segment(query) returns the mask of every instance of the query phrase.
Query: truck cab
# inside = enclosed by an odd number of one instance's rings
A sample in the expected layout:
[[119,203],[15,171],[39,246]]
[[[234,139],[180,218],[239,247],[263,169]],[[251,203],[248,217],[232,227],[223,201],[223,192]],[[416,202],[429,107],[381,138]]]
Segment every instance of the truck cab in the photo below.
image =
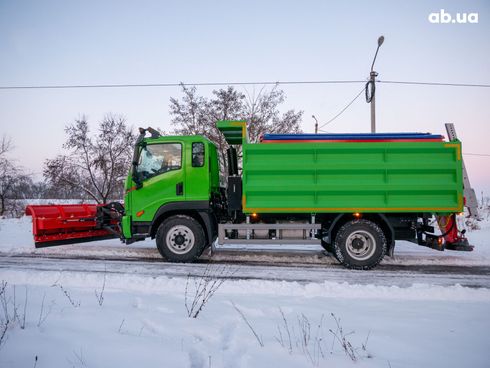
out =
[[[125,214],[122,219],[122,233],[127,243],[143,239],[149,236],[158,238],[158,230],[162,223],[174,216],[187,216],[186,222],[196,226],[195,222],[204,229],[209,229],[204,234],[204,242],[208,243],[216,239],[216,231],[209,224],[215,222],[211,202],[220,196],[219,173],[217,151],[215,145],[203,136],[161,136],[153,130],[151,137],[145,137],[146,130],[140,130],[140,136],[135,146],[132,167],[126,179],[125,190]],[[183,254],[187,243],[191,240],[189,231],[183,225],[173,230],[175,250]]]

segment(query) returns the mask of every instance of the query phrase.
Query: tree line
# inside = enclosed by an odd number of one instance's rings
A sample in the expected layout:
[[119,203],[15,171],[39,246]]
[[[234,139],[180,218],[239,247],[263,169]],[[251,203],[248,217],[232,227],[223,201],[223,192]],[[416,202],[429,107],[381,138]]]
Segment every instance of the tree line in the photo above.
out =
[[57,187],[48,183],[46,180],[40,181],[34,180],[32,175],[25,171],[12,156],[12,152],[14,148],[13,141],[5,135],[1,138],[0,147],[0,217],[17,217],[23,214],[25,207],[26,201],[36,199],[86,199],[80,192],[72,188],[66,187]]
[[[97,131],[90,132],[88,119],[83,115],[65,126],[66,140],[62,146],[63,152],[55,157],[47,159],[43,166],[43,181],[36,181],[12,159],[13,144],[5,135],[0,144],[0,216],[17,216],[22,214],[26,200],[37,199],[76,199],[104,203],[110,200],[121,200],[124,195],[124,181],[131,163],[133,149],[136,138],[136,129],[128,124],[124,117],[116,114],[107,114],[97,125]],[[263,88],[256,92],[242,92],[231,86],[213,91],[209,97],[198,94],[197,88],[181,85],[181,96],[170,99],[171,132],[166,132],[156,127],[163,135],[203,135],[215,143],[219,152],[220,160],[223,164],[228,145],[214,123],[219,120],[245,120],[248,124],[249,139],[254,143],[265,133],[299,133],[303,112],[291,109],[281,113],[280,108],[286,98],[284,91],[275,86],[271,89]]]

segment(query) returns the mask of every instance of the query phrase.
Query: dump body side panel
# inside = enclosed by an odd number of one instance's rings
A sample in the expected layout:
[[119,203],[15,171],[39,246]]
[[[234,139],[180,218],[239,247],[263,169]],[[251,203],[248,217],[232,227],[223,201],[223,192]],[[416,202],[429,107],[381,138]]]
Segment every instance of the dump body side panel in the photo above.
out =
[[261,213],[340,212],[459,212],[463,210],[461,144],[458,140],[451,142],[384,142],[317,143],[243,144],[243,209],[245,213],[257,212]]

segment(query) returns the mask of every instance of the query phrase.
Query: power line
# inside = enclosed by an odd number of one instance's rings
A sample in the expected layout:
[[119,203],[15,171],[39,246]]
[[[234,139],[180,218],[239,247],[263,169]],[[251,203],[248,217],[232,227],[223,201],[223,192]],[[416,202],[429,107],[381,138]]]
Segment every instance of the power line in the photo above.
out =
[[[317,84],[348,84],[365,83],[365,80],[313,80],[311,81],[271,81],[249,82],[209,82],[187,83],[182,82],[178,83],[157,83],[135,84],[89,84],[67,85],[28,85],[0,86],[0,90],[55,89],[77,89],[100,88],[135,88],[158,87],[200,86],[217,86],[240,85],[294,85]],[[433,82],[407,81],[389,81],[377,80],[378,83],[408,85],[440,86],[463,87],[478,87],[489,88],[490,84],[477,84],[455,83]],[[320,127],[319,130],[332,122],[345,112],[358,98],[366,88],[363,88],[340,112]],[[477,156],[480,154],[467,154]]]
[[91,88],[122,88],[145,87],[168,87],[191,86],[217,86],[240,85],[277,85],[314,84],[344,84],[363,83],[366,81],[360,80],[316,80],[314,81],[268,81],[246,82],[212,82],[190,83],[186,83],[182,82],[178,83],[159,83],[137,84],[91,84],[69,85],[34,85],[0,86],[0,89],[4,90],[23,89],[68,89]]
[[475,156],[490,157],[490,154],[486,154],[472,153],[463,153],[463,155]]
[[355,101],[365,90],[364,86],[359,93],[343,108],[340,112],[324,124],[318,128],[320,129],[319,130],[336,119],[338,117],[352,105]]
[[443,86],[462,87],[478,87],[489,88],[490,84],[477,84],[459,83],[455,83],[435,82],[431,82],[409,81],[391,81],[377,80],[376,82],[380,83],[391,84],[417,85]]
[[[322,84],[348,84],[365,83],[365,80],[312,80],[308,81],[265,81],[243,82],[209,82],[187,83],[163,83],[111,84],[84,84],[62,85],[24,85],[0,86],[0,90],[12,90],[35,89],[73,89],[96,88],[135,88],[158,87],[200,86],[217,86],[240,85],[293,85]],[[443,82],[404,81],[377,80],[378,83],[392,84],[438,86],[465,87],[471,87],[490,88],[490,84],[447,83]]]

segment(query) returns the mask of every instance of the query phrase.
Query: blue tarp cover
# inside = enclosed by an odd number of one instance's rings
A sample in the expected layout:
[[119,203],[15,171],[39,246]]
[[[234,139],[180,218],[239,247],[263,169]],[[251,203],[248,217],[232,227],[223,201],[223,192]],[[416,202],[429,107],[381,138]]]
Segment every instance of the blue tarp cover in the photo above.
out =
[[263,140],[356,140],[393,139],[443,139],[443,136],[439,135],[434,135],[430,133],[342,133],[338,134],[264,134]]

